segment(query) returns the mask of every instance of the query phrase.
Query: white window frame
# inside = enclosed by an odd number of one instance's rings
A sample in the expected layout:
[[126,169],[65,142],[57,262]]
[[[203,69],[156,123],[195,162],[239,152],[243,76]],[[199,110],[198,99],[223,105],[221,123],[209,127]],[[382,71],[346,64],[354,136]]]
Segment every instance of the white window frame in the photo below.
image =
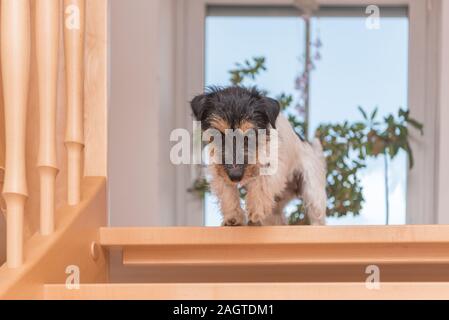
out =
[[[412,144],[415,160],[415,167],[408,172],[407,193],[407,224],[433,224],[441,221],[441,213],[437,213],[438,193],[438,175],[441,159],[438,155],[438,123],[439,107],[438,103],[439,73],[439,56],[440,14],[441,0],[318,0],[319,4],[325,6],[366,6],[374,4],[381,6],[407,6],[409,14],[409,43],[408,106],[413,116],[424,124],[424,137],[412,132]],[[178,111],[177,126],[190,128],[192,124],[191,113],[185,103],[204,89],[205,61],[205,22],[208,5],[253,6],[285,6],[292,5],[292,0],[178,0],[177,5],[177,74],[176,95]],[[179,167],[177,173],[177,225],[204,225],[203,201],[196,196],[185,192],[192,184],[198,173],[198,168]],[[435,169],[430,173],[429,167]]]

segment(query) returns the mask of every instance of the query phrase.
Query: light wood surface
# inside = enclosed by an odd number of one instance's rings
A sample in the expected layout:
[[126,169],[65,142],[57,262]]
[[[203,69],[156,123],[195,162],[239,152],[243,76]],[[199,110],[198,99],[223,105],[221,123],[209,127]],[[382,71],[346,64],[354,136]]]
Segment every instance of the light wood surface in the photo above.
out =
[[1,212],[0,214],[0,265],[2,265],[5,263],[6,259],[6,222],[5,217]]
[[[25,243],[37,237],[36,233],[39,229],[39,225],[48,225],[47,231],[51,229],[51,225],[40,221],[39,208],[46,201],[41,201],[41,196],[47,200],[47,204],[54,203],[56,208],[65,208],[67,203],[67,155],[64,149],[66,126],[67,101],[63,37],[64,33],[60,32],[58,57],[54,60],[52,54],[54,47],[39,46],[36,33],[42,27],[53,20],[40,20],[40,6],[44,1],[51,6],[63,1],[45,0],[29,0],[31,18],[25,19],[34,29],[30,41],[25,42],[30,46],[29,90],[23,90],[29,92],[28,109],[26,131],[26,167],[29,195],[25,207],[26,214],[23,218],[24,230],[23,238]],[[107,57],[107,0],[96,0],[86,2],[86,49],[80,56],[86,55],[86,62],[89,66],[84,75],[84,90],[93,97],[85,97],[86,103],[89,107],[79,118],[91,117],[90,126],[85,128],[83,134],[86,132],[86,144],[91,145],[92,152],[98,159],[91,157],[88,165],[95,168],[101,167],[102,173],[106,173],[105,163],[106,155],[106,95],[107,79],[106,75]],[[42,80],[43,73],[38,71],[45,64],[47,68],[49,62],[53,69],[57,63],[57,77],[56,138],[56,156],[47,150],[42,152],[38,138],[43,129],[49,129],[47,125],[40,124],[40,115],[48,112],[38,112],[42,96],[39,92],[39,85],[50,84],[54,75],[51,71],[47,75],[51,81]],[[50,167],[42,166],[42,170],[36,170],[36,161],[44,159],[46,163],[52,163],[51,169],[56,158],[56,166],[61,170],[56,180],[52,177],[53,173],[48,172]],[[5,139],[4,126],[0,125],[0,167],[5,165]],[[65,210],[55,210],[56,229],[67,214]],[[3,90],[0,88],[0,124],[4,124]],[[0,266],[3,262],[2,254],[5,242],[0,236]],[[10,226],[22,225],[20,219],[9,219]],[[49,33],[43,35],[45,39],[52,38],[55,30],[52,25]],[[45,192],[45,189],[56,189],[55,196],[51,200],[51,192]],[[19,206],[10,205],[11,210],[20,206],[22,200],[14,200]],[[7,82],[0,76],[0,87],[4,86]],[[46,48],[49,55],[45,57],[43,52]],[[65,19],[58,19],[58,24],[62,24]],[[18,239],[22,239],[19,233],[15,233]],[[2,199],[0,199],[0,206],[4,207]],[[2,180],[2,172],[0,168],[0,180]],[[29,255],[25,249],[25,259]],[[60,14],[64,10],[61,5]],[[46,8],[43,12],[50,13]],[[47,90],[48,96],[53,95]],[[24,3],[20,0],[14,3]],[[46,178],[40,180],[40,175]],[[0,181],[0,188],[4,184]],[[6,37],[1,38],[6,41]]]
[[[0,265],[6,261],[6,223],[5,219],[6,209],[2,193],[4,180],[5,152],[5,137],[4,114],[3,96],[2,79],[2,67],[0,62]],[[0,6],[0,16],[1,14],[1,4]]]
[[[4,172],[5,160],[5,135],[4,116],[3,93],[2,78],[2,67],[0,62],[0,171]],[[0,182],[0,188],[2,188],[3,177],[1,175],[0,177],[1,181]],[[0,6],[0,16],[1,14],[1,4]],[[0,175],[2,174],[1,172]],[[1,199],[1,194],[0,197]]]
[[84,115],[85,113],[84,134],[85,141],[84,158],[84,176],[107,176],[107,156],[108,134],[107,113],[108,103],[107,99],[108,93],[108,0],[86,1],[86,31],[85,64],[85,95],[84,100],[85,106]]
[[366,278],[365,268],[372,264],[380,266],[383,278],[392,281],[449,281],[449,233],[448,226],[400,226],[380,227],[360,226],[358,227],[301,227],[223,228],[189,227],[159,228],[101,228],[100,233],[101,244],[121,253],[120,257],[115,256],[113,262],[113,281],[166,281],[170,282],[207,281],[287,281],[359,281]]
[[82,153],[84,146],[84,67],[85,27],[86,12],[85,9],[85,0],[64,0],[64,41],[66,69],[67,118],[65,142],[68,155],[68,173],[67,177],[68,181],[68,204],[73,206],[78,204],[81,200],[82,157]]
[[[106,133],[107,129],[106,118],[107,103],[106,98],[107,78],[106,73],[107,57],[107,0],[96,0],[86,2],[86,49],[85,47],[87,68],[84,79],[85,92],[89,94],[85,99],[85,104],[89,109],[84,111],[84,117],[87,118],[85,127],[86,161],[85,165],[86,175],[91,176],[106,176]],[[24,226],[24,242],[30,239],[40,228],[40,177],[39,170],[36,170],[36,162],[39,156],[39,103],[36,37],[31,36],[31,59],[26,137],[26,169],[29,194],[25,207]],[[64,146],[65,141],[67,104],[66,91],[63,32],[60,34],[56,120],[56,156],[59,173],[55,182],[55,207],[58,208],[67,204],[67,153]],[[4,156],[4,126],[0,126],[0,166],[2,166],[2,151]],[[30,0],[31,8],[31,26],[36,26],[36,0]],[[0,99],[0,122],[2,119],[3,99]],[[62,214],[57,209],[55,215]],[[87,168],[94,168],[88,172]],[[1,206],[4,199],[0,199]],[[0,88],[0,97],[3,92]],[[63,24],[63,18],[59,22]]]
[[[29,94],[28,105],[26,147],[26,168],[29,193],[25,208],[26,213],[24,219],[24,241],[30,239],[40,228],[40,183],[39,170],[36,170],[36,164],[39,154],[39,102],[36,45],[36,37],[31,36],[31,60]],[[103,59],[107,54],[107,35],[105,31],[107,24],[107,0],[96,0],[86,2],[86,43],[85,52],[90,52],[85,64],[90,66],[86,70],[84,79],[85,92],[91,95],[97,89],[101,91],[107,89],[106,76],[98,76],[103,74],[101,70],[102,62],[106,66],[108,61]],[[60,19],[60,26],[59,57],[56,120],[56,150],[57,166],[59,170],[55,183],[55,208],[59,208],[67,204],[67,153],[65,148],[66,120],[67,107],[65,66],[62,24],[64,19]],[[90,109],[84,111],[84,118],[91,118],[92,114],[96,115],[94,120],[86,119],[85,134],[86,153],[89,145],[95,145],[89,150],[94,150],[99,159],[105,158],[106,146],[104,133],[106,129],[105,122],[106,100],[96,99],[94,103],[89,96],[85,96],[85,106]],[[31,6],[31,27],[36,25],[36,0],[30,0]],[[92,157],[86,158],[85,169],[89,166],[96,166],[99,162],[95,159],[94,152]],[[57,214],[64,214],[56,209],[54,218],[58,220]],[[0,126],[0,146],[2,137],[2,126]],[[87,174],[87,176],[106,176],[97,174]],[[62,0],[61,2],[61,16],[63,11]],[[97,61],[97,63],[89,63],[89,61]],[[94,123],[98,123],[97,129]]]
[[99,241],[98,228],[107,224],[106,193],[106,182],[104,178],[86,178],[83,183],[83,189],[88,200],[84,200],[76,207],[65,206],[57,210],[59,219],[57,223],[58,227],[51,237],[45,237],[36,233],[27,243],[25,247],[26,264],[20,269],[10,269],[5,266],[0,268],[0,299],[43,299],[43,284],[48,283],[65,283],[67,278],[66,268],[71,265],[79,267],[81,282],[105,282],[107,278],[107,267],[106,252],[100,249],[97,261],[92,258],[90,252],[92,241]]
[[28,195],[26,175],[26,126],[28,95],[28,89],[30,73],[31,30],[30,21],[30,0],[1,0],[1,55],[5,118],[6,155],[3,194],[6,203],[7,213],[7,265],[11,268],[19,268],[23,262],[23,238],[25,202]]
[[37,163],[40,176],[40,230],[42,235],[50,235],[54,230],[55,190],[55,181],[58,170],[57,166],[56,147],[56,115],[59,47],[60,7],[60,1],[48,0],[36,0],[36,8],[35,29],[39,98],[39,151]]
[[287,300],[342,299],[360,300],[369,299],[393,300],[398,299],[449,299],[449,283],[380,283],[380,289],[368,289],[364,283],[206,283],[194,283],[190,284],[91,284],[81,285],[80,290],[69,290],[63,285],[45,285],[45,299],[75,299],[88,300],[92,299],[131,300],[184,300],[272,300],[283,299]]
[[128,265],[150,265],[161,266],[172,265],[176,266],[191,265],[214,265],[223,267],[244,265],[253,266],[274,266],[272,267],[291,265],[338,265],[357,264],[361,265],[378,264],[449,264],[449,248],[448,244],[440,245],[397,245],[393,244],[387,245],[328,245],[324,244],[314,245],[254,245],[236,244],[223,246],[218,245],[206,246],[181,246],[173,247],[167,246],[127,247],[123,248],[123,264]]
[[[366,272],[367,265],[345,264],[331,265],[327,264],[321,265],[316,264],[286,265],[236,265],[232,266],[228,265],[223,266],[215,265],[132,265],[123,265],[121,255],[114,250],[110,254],[110,269],[109,278],[111,283],[180,283],[243,282],[247,283],[260,282],[364,282],[368,276]],[[449,282],[449,264],[443,264],[408,264],[379,264],[381,282]]]
[[403,226],[297,226],[263,227],[258,228],[248,227],[225,228],[219,227],[161,227],[139,228],[104,228],[100,230],[102,244],[107,246],[164,245],[168,246],[187,245],[227,245],[244,244],[249,245],[278,244],[350,244],[405,244],[416,243],[449,244],[449,225],[405,225]]
[[[26,150],[27,154],[26,165],[28,186],[29,188],[29,197],[26,204],[25,227],[25,233],[24,237],[25,241],[31,238],[36,232],[40,232],[40,216],[41,198],[40,189],[41,187],[40,170],[36,170],[36,165],[39,158],[40,144],[39,145],[40,125],[40,99],[38,82],[39,80],[37,46],[35,32],[35,28],[37,16],[36,12],[37,4],[36,0],[30,0],[31,6],[31,26],[33,26],[31,41],[31,67],[28,106],[27,127],[27,145]],[[55,180],[55,220],[58,220],[57,215],[61,213],[56,209],[67,205],[67,168],[66,151],[64,145],[66,118],[65,75],[63,37],[62,32],[60,32],[58,59],[58,70],[56,120],[56,159],[59,172]],[[61,31],[62,20],[59,20]],[[61,7],[61,17],[62,19],[62,6]]]

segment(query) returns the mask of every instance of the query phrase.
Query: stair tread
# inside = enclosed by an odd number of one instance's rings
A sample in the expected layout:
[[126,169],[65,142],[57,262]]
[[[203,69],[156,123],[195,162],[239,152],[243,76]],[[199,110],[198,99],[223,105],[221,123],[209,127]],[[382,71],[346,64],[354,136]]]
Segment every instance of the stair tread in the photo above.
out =
[[124,265],[183,266],[256,266],[319,265],[372,264],[449,264],[449,226],[433,226],[345,227],[267,227],[257,228],[249,227],[227,228],[184,227],[130,228],[100,228],[100,243],[106,247],[121,247],[123,251],[123,261]]
[[216,299],[233,300],[244,299],[445,299],[449,298],[449,282],[432,283],[428,282],[424,283],[393,283],[380,283],[379,289],[367,287],[366,283],[345,283],[341,282],[323,283],[262,283],[173,283],[145,284],[141,283],[129,284],[84,284],[75,290],[68,290],[65,285],[51,284],[45,286],[45,298],[50,299],[160,299],[165,300],[170,299],[174,300],[181,299],[195,300]]
[[329,243],[333,244],[340,243],[358,244],[371,243],[439,243],[449,243],[449,226],[437,225],[405,225],[401,226],[286,226],[264,227],[237,227],[233,228],[215,227],[154,227],[118,228],[104,227],[100,229],[100,240],[102,245],[107,246],[170,245],[203,245],[270,244],[318,244]]

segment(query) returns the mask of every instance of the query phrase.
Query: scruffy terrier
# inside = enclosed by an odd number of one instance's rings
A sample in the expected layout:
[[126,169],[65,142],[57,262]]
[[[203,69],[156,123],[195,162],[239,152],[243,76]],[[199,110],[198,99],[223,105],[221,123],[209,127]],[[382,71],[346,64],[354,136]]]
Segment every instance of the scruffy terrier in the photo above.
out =
[[[212,130],[222,135],[209,140],[214,147],[210,154],[212,161],[208,168],[211,179],[210,183],[212,192],[218,197],[223,219],[223,226],[241,226],[247,224],[251,226],[274,225],[281,225],[286,223],[283,211],[284,207],[295,198],[301,198],[311,223],[315,225],[321,225],[325,223],[326,201],[326,190],[325,163],[321,145],[318,140],[311,144],[300,139],[291,126],[288,120],[281,114],[279,102],[267,97],[255,88],[249,89],[236,86],[225,88],[209,88],[205,93],[194,98],[191,104],[194,116],[200,122],[203,133]],[[276,135],[277,161],[273,171],[269,174],[262,174],[262,169],[273,167],[273,160],[262,163],[258,152],[262,149],[271,153],[270,142]],[[255,131],[256,141],[255,153],[246,138],[244,143],[239,145],[234,138],[239,137],[231,134],[236,131],[242,132],[245,137],[248,132]],[[247,218],[241,206],[239,187],[246,189],[246,204]],[[238,152],[243,152],[243,161],[239,160]],[[248,160],[256,153],[254,163]],[[232,148],[227,147],[229,141]]]

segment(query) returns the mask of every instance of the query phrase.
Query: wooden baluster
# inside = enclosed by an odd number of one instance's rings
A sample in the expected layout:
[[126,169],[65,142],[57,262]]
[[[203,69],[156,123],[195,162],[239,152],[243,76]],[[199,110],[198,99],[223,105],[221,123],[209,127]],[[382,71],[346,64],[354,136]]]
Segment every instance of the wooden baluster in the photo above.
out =
[[84,97],[83,93],[84,89],[84,51],[85,29],[85,0],[64,0],[65,21],[64,22],[64,37],[67,85],[67,126],[65,143],[68,154],[68,205],[77,205],[81,199],[82,153],[84,145],[83,111]]
[[3,90],[5,109],[5,127],[6,145],[5,178],[3,192],[7,210],[7,265],[11,268],[19,268],[23,262],[23,219],[25,202],[27,197],[26,164],[26,118],[28,89],[30,66],[30,46],[31,42],[30,15],[30,5],[29,0],[1,0],[1,55],[3,82]]
[[56,154],[56,115],[57,93],[58,58],[59,52],[59,21],[60,8],[59,1],[55,0],[36,0],[36,45],[38,77],[40,120],[39,150],[38,161],[37,165],[39,169],[40,179],[40,229],[42,235],[50,235],[54,230],[55,190],[55,180],[58,172]]

